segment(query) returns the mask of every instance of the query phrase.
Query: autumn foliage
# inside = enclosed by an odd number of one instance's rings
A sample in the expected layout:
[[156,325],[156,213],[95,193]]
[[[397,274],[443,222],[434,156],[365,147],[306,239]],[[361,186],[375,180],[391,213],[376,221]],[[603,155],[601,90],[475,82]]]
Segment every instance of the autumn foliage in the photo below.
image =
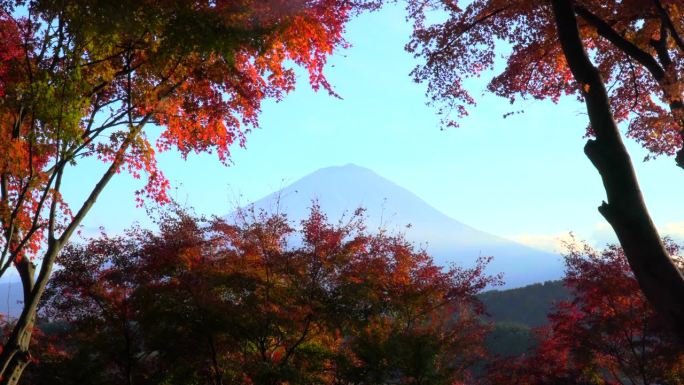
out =
[[435,267],[430,257],[398,236],[365,232],[360,211],[343,223],[331,225],[316,206],[298,231],[283,216],[253,215],[250,220],[236,225],[217,218],[204,220],[182,212],[166,215],[157,233],[135,227],[122,237],[101,236],[84,244],[68,246],[59,259],[60,266],[49,286],[42,312],[51,325],[64,354],[48,356],[27,373],[27,383],[40,383],[48,378],[60,378],[60,383],[135,384],[189,383],[228,384],[450,384],[470,378],[470,369],[484,357],[483,339],[488,327],[479,318],[483,310],[474,295],[495,280],[482,274],[485,260],[472,269]]
[[[336,48],[346,46],[341,33],[352,9],[352,3],[330,0],[318,1],[225,1],[196,3],[147,1],[95,1],[71,2],[66,6],[59,2],[3,2],[0,14],[0,116],[0,144],[3,156],[0,162],[3,190],[1,210],[4,229],[14,231],[16,244],[6,240],[10,255],[32,254],[18,248],[37,244],[49,218],[41,219],[53,202],[60,202],[58,181],[65,167],[84,157],[94,157],[116,165],[116,171],[127,169],[137,177],[147,175],[147,184],[138,193],[165,203],[168,183],[156,165],[155,153],[173,148],[185,156],[192,152],[214,152],[226,163],[232,143],[244,144],[244,132],[257,125],[261,103],[266,98],[281,98],[295,87],[295,74],[292,65],[299,65],[308,72],[311,86],[333,92],[322,72],[327,57]],[[146,123],[156,123],[155,132],[142,131]]]
[[[498,384],[677,384],[684,382],[684,350],[677,344],[676,339],[643,296],[621,249],[613,245],[602,251],[597,251],[586,245],[571,245],[565,257],[567,270],[564,282],[573,295],[574,300],[561,302],[549,316],[550,325],[537,330],[538,346],[523,357],[501,360],[493,365],[490,374],[491,383]],[[671,254],[678,255],[680,248],[669,239],[666,243]]]
[[[312,87],[335,94],[323,73],[327,57],[336,49],[347,46],[342,36],[344,26],[352,14],[372,5],[363,1],[329,0],[225,0],[213,1],[89,0],[68,2],[1,0],[0,5],[0,231],[0,276],[15,265],[23,283],[25,310],[0,354],[0,382],[16,384],[27,361],[28,343],[38,301],[44,289],[57,254],[64,247],[114,175],[123,171],[143,180],[136,198],[141,205],[144,199],[166,204],[169,184],[156,162],[156,153],[173,149],[185,157],[194,152],[215,153],[221,162],[228,163],[232,144],[244,145],[246,131],[257,126],[263,100],[280,99],[295,87],[295,67],[304,70]],[[89,158],[104,162],[103,172],[78,187],[85,192],[85,199],[68,206],[62,196],[64,177]]]
[[[488,91],[513,101],[520,98],[548,99],[557,102],[564,95],[582,97],[582,86],[574,80],[558,38],[552,8],[547,0],[477,0],[472,2],[410,1],[409,12],[415,23],[415,31],[407,49],[425,61],[413,71],[414,79],[429,83],[428,91],[433,101],[443,106],[445,115],[455,110],[458,116],[466,115],[468,106],[476,105],[476,101],[464,84],[466,80],[492,70],[499,59],[497,52],[506,52],[506,61],[502,71],[491,78],[487,87]],[[673,155],[681,148],[684,119],[682,66],[684,62],[684,42],[681,36],[684,25],[684,4],[679,1],[597,1],[572,1],[577,16],[581,37],[609,90],[611,109],[616,120],[625,123],[627,135],[641,143],[654,156],[664,154]],[[445,18],[429,17],[436,9],[443,12]],[[457,124],[457,120],[447,119],[451,124]]]
[[[574,299],[557,303],[547,325],[536,329],[534,346],[521,356],[493,357],[487,353],[484,340],[491,328],[476,294],[498,281],[483,274],[485,259],[472,269],[436,267],[425,252],[417,250],[400,236],[365,231],[362,210],[345,220],[332,225],[315,204],[309,217],[296,227],[283,216],[245,211],[234,221],[198,217],[180,209],[166,211],[160,218],[158,232],[135,227],[114,238],[105,234],[66,248],[42,303],[39,326],[34,335],[35,355],[23,381],[38,385],[57,378],[63,384],[187,384],[422,384],[433,385],[474,384],[498,385],[511,384],[678,384],[684,381],[684,351],[642,294],[620,247],[610,246],[601,252],[579,243],[568,244],[564,282]],[[670,254],[679,255],[679,245],[665,240]]]
[[[181,383],[240,384],[453,384],[471,381],[471,368],[485,356],[482,343],[486,329],[475,294],[495,280],[483,275],[484,260],[472,269],[442,268],[399,236],[366,232],[359,211],[346,223],[331,225],[316,206],[299,228],[282,217],[252,213],[237,223],[196,217],[181,210],[164,215],[156,232],[135,227],[121,237],[102,236],[80,245],[67,243],[113,176],[123,171],[144,180],[136,199],[168,203],[168,182],[156,162],[156,153],[175,149],[181,156],[210,151],[227,164],[232,144],[243,145],[247,131],[257,126],[263,100],[282,98],[295,87],[295,67],[304,70],[312,87],[336,94],[322,72],[328,55],[345,46],[344,25],[355,12],[376,6],[380,1],[315,0],[121,1],[91,0],[61,2],[0,0],[0,275],[15,267],[21,279],[25,308],[19,318],[7,323],[0,355],[0,384],[17,384],[29,362],[35,364],[25,383],[156,384]],[[600,208],[623,244],[600,253],[586,248],[569,252],[566,282],[576,296],[550,316],[551,327],[540,331],[540,344],[530,355],[503,362],[489,377],[496,383],[682,383],[682,356],[665,324],[684,342],[683,277],[669,258],[679,250],[670,243],[663,244],[648,214],[616,121],[653,156],[673,154],[683,168],[684,80],[683,4],[679,1],[475,0],[462,8],[454,1],[408,1],[415,28],[408,50],[424,61],[413,71],[415,81],[426,81],[431,100],[462,117],[475,102],[463,82],[493,68],[502,41],[510,50],[504,71],[492,78],[487,89],[505,98],[558,99],[569,94],[586,101],[590,120],[586,152],[602,176],[608,199]],[[104,162],[104,170],[85,191],[86,199],[70,208],[62,197],[63,179],[88,158]],[[58,255],[60,264],[42,304],[42,324],[36,325],[36,311]],[[641,296],[640,285],[655,309]]]
[[[518,98],[546,99],[556,102],[564,95],[572,95],[586,104],[588,141],[583,150],[600,175],[606,192],[606,199],[599,207],[599,211],[615,231],[636,279],[645,295],[680,341],[684,345],[684,307],[680,306],[684,293],[684,275],[674,264],[648,212],[629,153],[622,140],[623,130],[649,151],[647,158],[664,154],[675,155],[676,164],[684,168],[684,114],[682,69],[684,54],[682,2],[678,0],[634,0],[616,1],[570,0],[476,0],[468,2],[429,0],[408,2],[409,15],[414,21],[414,34],[406,49],[423,61],[413,71],[414,80],[428,83],[427,93],[445,116],[448,125],[458,124],[448,116],[454,112],[460,117],[467,115],[467,108],[476,102],[465,85],[466,79],[480,76],[494,69],[498,57],[506,58],[504,69],[490,78],[488,90],[513,102]],[[549,128],[555,128],[554,122],[549,121]]]

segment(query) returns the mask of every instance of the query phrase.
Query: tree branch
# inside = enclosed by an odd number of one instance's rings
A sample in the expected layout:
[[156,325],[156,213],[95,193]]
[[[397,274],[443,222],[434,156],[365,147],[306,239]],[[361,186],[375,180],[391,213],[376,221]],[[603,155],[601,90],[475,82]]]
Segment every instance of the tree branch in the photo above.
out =
[[676,44],[679,48],[684,54],[684,42],[675,27],[667,11],[659,0],[653,0],[654,3],[658,11],[661,16],[663,22],[667,27]]
[[672,329],[680,343],[684,344],[684,277],[673,262],[665,248],[647,209],[630,159],[612,115],[609,98],[599,71],[591,62],[582,42],[572,0],[551,0],[559,41],[570,69],[583,95],[591,125],[597,138],[586,143],[585,152],[601,176],[608,200],[599,207],[599,211],[612,226],[622,246],[631,268],[644,294],[660,316]]
[[669,69],[672,64],[672,61],[669,54],[667,44],[668,31],[664,23],[661,23],[660,30],[660,35],[659,39],[655,40],[651,40],[650,44],[656,51],[658,58],[664,69]]
[[102,176],[71,222],[58,240],[59,244],[67,241],[75,230],[80,224],[101,193],[112,177],[116,174],[124,159],[125,153],[134,140],[152,115],[151,113],[145,116],[140,124],[133,128],[129,133],[126,139],[120,147],[115,158],[109,168]]
[[651,55],[644,51],[634,44],[623,37],[618,33],[605,21],[581,5],[575,4],[574,9],[578,15],[592,25],[601,36],[612,43],[631,58],[646,67],[656,80],[664,79],[665,73],[663,69]]

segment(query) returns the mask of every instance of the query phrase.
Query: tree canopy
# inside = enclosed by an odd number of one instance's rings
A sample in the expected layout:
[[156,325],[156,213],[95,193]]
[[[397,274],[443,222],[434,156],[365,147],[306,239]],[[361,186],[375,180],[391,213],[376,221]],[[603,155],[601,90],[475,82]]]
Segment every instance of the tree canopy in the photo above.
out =
[[[618,123],[625,122],[627,135],[639,141],[653,156],[677,153],[676,160],[680,166],[684,165],[682,110],[681,60],[684,50],[680,33],[684,25],[681,11],[684,5],[681,1],[589,1],[578,0],[526,1],[476,0],[461,8],[458,1],[409,1],[409,13],[414,22],[414,34],[406,49],[425,61],[413,70],[414,80],[428,82],[428,93],[432,101],[442,105],[441,112],[448,114],[455,111],[459,117],[467,114],[466,106],[475,104],[475,100],[463,86],[464,79],[477,76],[492,68],[503,44],[510,46],[505,69],[490,80],[488,90],[513,101],[516,97],[558,100],[563,95],[573,95],[585,102],[589,120],[585,152],[601,176],[607,198],[598,209],[615,231],[641,288],[684,344],[684,276],[675,266],[646,207],[630,157],[623,143]],[[457,124],[447,118],[447,124]]]
[[[334,93],[322,72],[327,58],[335,49],[347,46],[341,34],[350,16],[371,4],[342,0],[255,1],[249,0],[191,1],[71,1],[67,2],[4,0],[0,2],[0,202],[0,275],[15,265],[23,282],[25,310],[0,356],[0,378],[15,384],[24,365],[33,316],[58,251],[65,245],[112,177],[123,170],[146,180],[136,197],[166,203],[169,184],[156,162],[157,152],[174,149],[184,157],[193,152],[215,152],[222,163],[228,162],[231,144],[244,144],[246,131],[257,126],[261,103],[267,98],[280,99],[295,87],[295,66],[305,69],[312,87]],[[79,166],[85,157],[102,160],[107,168],[92,186],[80,186],[88,193],[84,201],[69,207],[61,195],[64,176]],[[38,275],[33,261],[41,261]]]
[[220,219],[201,219],[182,211],[164,216],[159,233],[134,227],[125,236],[94,238],[83,244],[68,246],[58,260],[60,266],[49,286],[41,313],[52,326],[52,350],[37,358],[39,362],[27,372],[27,383],[39,383],[50,378],[60,378],[60,383],[127,384],[201,383],[213,384],[450,384],[470,378],[471,370],[485,355],[483,340],[489,326],[479,320],[483,310],[475,295],[496,278],[483,275],[484,261],[470,269],[456,267],[446,270],[433,264],[431,257],[406,242],[401,236],[367,233],[360,212],[340,224],[331,224],[316,206],[298,231],[282,215],[251,215],[246,223],[230,224]]
[[[548,99],[557,102],[563,95],[573,95],[581,99],[584,85],[575,82],[558,37],[553,11],[548,1],[534,0],[475,0],[462,7],[455,2],[431,1],[410,1],[409,12],[415,23],[415,33],[406,48],[424,61],[413,72],[414,80],[428,82],[430,99],[445,106],[444,114],[456,108],[457,116],[467,115],[467,106],[474,106],[477,102],[463,85],[464,80],[492,70],[501,53],[509,51],[503,71],[490,79],[487,90],[513,102],[518,98]],[[676,154],[682,147],[683,108],[682,101],[682,67],[684,63],[684,41],[681,36],[684,26],[684,3],[677,1],[601,1],[584,0],[571,2],[577,17],[580,35],[604,81],[608,85],[611,110],[618,123],[626,122],[626,135],[640,142],[652,156]],[[437,22],[430,16],[436,9],[444,12],[446,18]],[[682,165],[684,153],[677,156],[677,163]],[[593,135],[590,126],[587,135]]]
[[[218,220],[204,221],[184,214],[163,224],[160,235],[138,229],[121,238],[101,238],[88,244],[67,246],[45,307],[55,319],[74,324],[60,331],[82,346],[57,346],[40,330],[35,336],[47,362],[89,362],[109,369],[86,374],[103,383],[111,373],[119,382],[197,380],[213,383],[330,383],[340,378],[351,384],[396,382],[446,384],[468,379],[468,369],[480,356],[485,326],[476,318],[483,311],[472,295],[492,281],[482,275],[482,263],[471,270],[437,268],[424,252],[416,251],[400,237],[366,234],[358,221],[334,227],[315,206],[309,219],[302,223],[301,248],[287,249],[286,240],[296,231],[281,216],[263,217],[238,227]],[[33,357],[29,349],[38,306],[56,259],[114,175],[124,170],[145,181],[136,198],[168,203],[168,182],[156,162],[156,153],[174,149],[184,157],[196,152],[212,152],[227,164],[232,144],[244,145],[246,131],[256,127],[264,99],[281,99],[295,87],[295,67],[304,68],[312,87],[336,95],[322,72],[328,55],[344,46],[344,25],[355,12],[376,6],[380,2],[359,0],[80,1],[0,0],[0,275],[15,267],[22,281],[25,307],[17,321],[10,325],[0,355],[0,384],[16,384]],[[669,345],[649,345],[664,339],[647,334],[657,318],[684,342],[684,277],[670,257],[675,250],[662,241],[647,211],[618,123],[653,156],[670,155],[684,168],[682,80],[684,5],[680,0],[622,1],[565,0],[475,0],[462,7],[455,1],[409,0],[407,9],[416,29],[407,49],[423,61],[413,72],[414,80],[427,82],[431,101],[440,105],[448,125],[458,124],[447,115],[463,116],[476,101],[464,87],[464,80],[492,68],[502,44],[511,50],[504,71],[490,80],[488,90],[503,97],[559,100],[565,94],[585,101],[589,118],[586,153],[602,177],[608,199],[598,208],[615,230],[622,246],[602,255],[608,262],[595,272],[578,254],[569,268],[582,278],[569,283],[583,303],[567,304],[553,316],[558,324],[540,356],[557,364],[576,352],[563,343],[599,332],[594,349],[572,357],[572,367],[593,376],[605,375],[604,370],[669,382],[670,377],[653,377],[642,357],[676,357]],[[101,160],[106,169],[92,186],[84,186],[87,198],[70,207],[61,195],[63,179],[88,157]],[[629,353],[616,331],[637,332],[642,352],[636,373],[602,349],[606,346]],[[607,291],[597,302],[583,290],[586,276],[594,273],[595,283],[608,282],[631,293],[628,299]],[[615,315],[638,308],[645,318],[598,317],[603,312]],[[605,297],[629,307],[603,308]],[[637,296],[636,281],[654,309]],[[623,254],[634,275],[626,281]],[[174,338],[185,350],[168,347]],[[591,294],[610,288],[592,285]],[[667,367],[679,376],[681,367]]]
[[[560,302],[549,315],[549,325],[537,329],[538,346],[522,356],[496,361],[489,374],[492,384],[524,383],[530,385],[541,384],[677,384],[684,381],[684,351],[676,344],[676,340],[641,292],[622,249],[614,244],[603,250],[596,250],[585,244],[570,245],[565,256],[567,271],[563,282],[574,296],[572,300]],[[680,255],[681,248],[670,240],[665,240],[671,255]]]

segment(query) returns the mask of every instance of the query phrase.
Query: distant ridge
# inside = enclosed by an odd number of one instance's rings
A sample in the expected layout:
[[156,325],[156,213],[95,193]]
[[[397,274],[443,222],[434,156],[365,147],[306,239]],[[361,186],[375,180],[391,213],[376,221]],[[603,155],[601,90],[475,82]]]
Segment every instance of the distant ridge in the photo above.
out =
[[470,267],[478,256],[493,255],[494,260],[487,269],[489,273],[505,272],[506,287],[517,287],[533,283],[557,279],[562,275],[562,265],[558,256],[523,245],[473,228],[442,213],[411,192],[366,168],[351,164],[322,168],[275,192],[253,203],[255,208],[284,213],[296,223],[307,216],[314,199],[333,222],[352,212],[360,206],[365,208],[368,219],[367,223],[370,229],[382,226],[404,232],[409,240],[426,248],[439,264],[445,265],[453,263]]

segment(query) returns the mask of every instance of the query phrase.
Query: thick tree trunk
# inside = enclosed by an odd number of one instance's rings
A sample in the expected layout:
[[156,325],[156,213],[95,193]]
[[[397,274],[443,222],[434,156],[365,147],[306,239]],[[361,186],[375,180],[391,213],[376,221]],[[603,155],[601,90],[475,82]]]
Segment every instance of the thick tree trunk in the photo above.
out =
[[29,351],[29,344],[31,337],[33,322],[30,322],[25,329],[21,330],[18,336],[18,340],[8,342],[14,344],[14,348],[10,351],[11,356],[10,356],[7,368],[5,370],[5,374],[0,382],[0,384],[14,385],[19,384],[19,381],[24,371],[31,361],[31,357]]
[[3,368],[2,369],[2,377],[0,377],[0,384],[4,385],[9,384],[13,385],[18,384],[22,374],[25,369],[31,362],[31,355],[29,351],[29,346],[35,319],[35,314],[31,317],[26,319],[26,321],[20,321],[14,329],[3,350],[2,355]]
[[589,140],[585,147],[586,154],[600,174],[607,194],[607,201],[599,207],[599,211],[611,225],[617,235],[640,287],[647,298],[684,344],[684,276],[676,267],[666,250],[646,208],[630,158],[624,145],[610,108],[609,99],[602,79],[598,71],[591,62],[584,48],[578,28],[572,0],[551,0],[559,39],[569,66],[583,93],[591,125],[596,135],[596,140]]
[[[32,332],[35,322],[35,314],[22,314],[7,342],[2,356],[7,365],[2,372],[3,374],[0,380],[0,384],[17,384],[23,372],[30,363],[31,359],[29,348]],[[30,261],[26,259],[22,259],[16,266],[21,279],[23,291],[23,299],[25,304],[30,304],[35,284],[35,265]]]
[[62,242],[53,240],[45,254],[42,268],[37,280],[34,278],[35,267],[29,260],[23,260],[16,265],[22,281],[24,294],[24,307],[0,355],[0,385],[17,385],[25,369],[31,362],[32,357],[29,350],[31,337],[35,322],[38,305],[46,286],[54,260],[63,246]]

